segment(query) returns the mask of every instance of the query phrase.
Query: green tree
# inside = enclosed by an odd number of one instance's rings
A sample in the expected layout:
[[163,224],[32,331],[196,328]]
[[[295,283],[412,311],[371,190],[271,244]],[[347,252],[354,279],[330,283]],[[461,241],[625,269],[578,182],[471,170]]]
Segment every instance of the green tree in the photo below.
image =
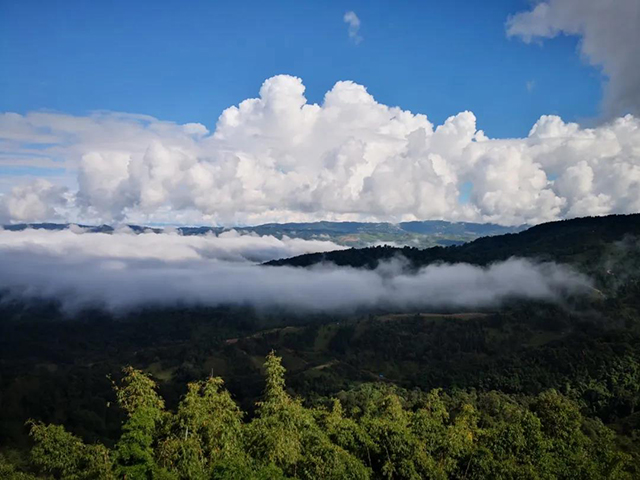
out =
[[128,417],[122,428],[122,434],[115,448],[116,470],[119,476],[132,480],[147,479],[163,473],[156,463],[154,452],[154,441],[159,428],[163,420],[167,418],[167,414],[164,410],[164,401],[157,395],[155,382],[147,375],[142,372],[131,367],[123,369],[125,375],[120,385],[115,387],[118,403],[120,407],[124,409]]
[[243,414],[223,386],[224,382],[219,378],[210,378],[206,381],[190,383],[186,394],[179,405],[176,415],[172,418],[166,435],[160,443],[158,450],[161,464],[169,470],[177,473],[181,479],[201,479],[210,478],[216,465],[224,461],[226,465],[247,463],[248,459],[244,453],[244,435],[242,421]]
[[352,479],[365,479],[369,477],[369,473],[365,466],[347,451],[332,442],[316,421],[317,412],[304,408],[300,401],[291,397],[285,390],[284,369],[280,359],[272,351],[265,360],[266,384],[263,401],[258,403],[257,416],[248,426],[249,453],[264,465],[274,465],[282,470],[288,475],[299,478]]
[[60,426],[31,421],[31,467],[0,456],[0,479],[28,480],[32,471],[57,479],[73,480],[96,479],[213,480],[340,479],[365,480],[371,478],[402,479],[598,479],[631,479],[633,474],[629,456],[617,447],[615,433],[597,419],[584,417],[577,403],[552,389],[534,397],[460,391],[449,395],[438,389],[429,392],[407,391],[386,385],[365,385],[338,395],[344,402],[334,399],[329,407],[309,408],[286,392],[282,361],[272,351],[265,360],[266,383],[263,399],[257,405],[256,417],[248,424],[219,377],[189,384],[174,414],[166,410],[151,377],[130,367],[125,369],[122,381],[115,387],[118,403],[128,416],[113,453],[101,444],[87,444]]
[[0,453],[0,478],[7,480],[35,480],[36,477],[30,474],[21,472],[18,470],[17,466],[13,464],[10,460]]
[[65,480],[98,479],[114,479],[112,460],[109,450],[101,445],[86,445],[78,438],[65,430],[63,426],[51,425],[45,425],[39,422],[30,421],[30,434],[35,444],[31,451],[32,461],[39,470]]

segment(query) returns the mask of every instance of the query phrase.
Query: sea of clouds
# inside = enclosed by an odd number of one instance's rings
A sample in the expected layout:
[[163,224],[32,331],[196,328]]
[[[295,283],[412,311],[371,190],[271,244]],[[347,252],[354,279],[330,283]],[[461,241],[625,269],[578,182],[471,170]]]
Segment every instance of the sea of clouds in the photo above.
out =
[[246,305],[260,309],[286,308],[301,312],[345,312],[368,308],[407,309],[492,307],[512,299],[561,300],[564,295],[588,292],[591,285],[588,279],[566,267],[515,258],[483,268],[465,264],[432,265],[413,273],[406,269],[401,258],[385,264],[374,270],[361,270],[322,264],[312,269],[261,266],[258,262],[297,254],[342,248],[329,242],[229,233],[220,235],[184,236],[174,233],[133,233],[124,229],[111,234],[86,232],[73,226],[69,230],[55,231],[29,229],[21,231],[0,230],[0,289],[7,298],[60,300],[66,309],[73,311],[86,307],[102,307],[116,313],[140,307]]

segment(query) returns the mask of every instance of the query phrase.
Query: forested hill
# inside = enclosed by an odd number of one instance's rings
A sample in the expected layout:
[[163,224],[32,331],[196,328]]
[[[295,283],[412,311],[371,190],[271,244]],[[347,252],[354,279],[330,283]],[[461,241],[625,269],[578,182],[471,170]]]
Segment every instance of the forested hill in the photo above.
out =
[[[507,259],[514,256],[533,258],[544,261],[551,260],[567,263],[580,264],[587,267],[601,261],[602,255],[623,240],[640,236],[640,214],[587,217],[540,224],[521,232],[481,238],[465,244],[446,247],[439,246],[426,249],[407,247],[400,248],[383,246],[310,254],[269,262],[265,265],[306,267],[323,262],[329,262],[341,266],[349,266],[357,268],[374,268],[381,262],[401,255],[408,259],[413,267],[420,267],[436,262],[456,263],[461,262],[482,265]],[[620,255],[624,255],[624,245],[619,245]]]

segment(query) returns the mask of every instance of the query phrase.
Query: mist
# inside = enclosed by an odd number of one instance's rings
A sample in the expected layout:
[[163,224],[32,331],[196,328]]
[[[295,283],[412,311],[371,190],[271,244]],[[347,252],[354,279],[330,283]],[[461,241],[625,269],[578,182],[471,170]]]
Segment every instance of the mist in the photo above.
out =
[[101,307],[115,313],[142,307],[245,305],[260,308],[289,308],[298,311],[327,312],[374,308],[403,309],[492,307],[514,299],[559,301],[566,295],[587,292],[592,284],[589,279],[565,266],[549,263],[536,263],[526,259],[514,258],[484,268],[462,263],[430,265],[416,272],[410,272],[400,258],[386,263],[373,270],[360,270],[327,264],[308,269],[289,267],[267,267],[256,263],[288,255],[341,248],[329,242],[322,242],[232,233],[218,236],[186,237],[176,234],[86,233],[76,230],[59,231],[27,230],[19,232],[0,231],[0,290],[7,292],[9,298],[59,300],[65,309],[75,311],[87,307]]

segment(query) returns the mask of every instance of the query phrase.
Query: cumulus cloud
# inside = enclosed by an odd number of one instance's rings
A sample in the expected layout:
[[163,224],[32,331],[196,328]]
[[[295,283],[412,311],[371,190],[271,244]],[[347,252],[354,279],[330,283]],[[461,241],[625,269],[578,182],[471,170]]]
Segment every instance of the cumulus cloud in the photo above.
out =
[[[203,125],[166,123],[150,117],[101,112],[84,117],[46,113],[6,114],[0,120],[0,135],[11,148],[22,151],[26,145],[41,142],[40,154],[65,159],[66,169],[77,171],[77,189],[67,192],[67,204],[50,203],[47,210],[33,209],[38,215],[53,214],[88,223],[122,221],[133,223],[163,222],[178,223],[254,224],[275,221],[355,220],[364,221],[399,221],[433,219],[500,223],[504,225],[533,224],[571,216],[640,212],[640,120],[630,114],[595,128],[584,128],[555,116],[541,116],[524,139],[491,139],[477,127],[475,115],[467,110],[450,117],[441,125],[434,126],[425,115],[381,104],[361,85],[347,81],[336,83],[320,104],[308,103],[301,78],[282,75],[264,81],[258,96],[224,110],[211,134]],[[23,215],[13,208],[12,219],[27,220],[26,208]]]
[[359,35],[360,25],[361,23],[359,18],[354,11],[349,11],[345,13],[343,18],[344,22],[348,24],[348,32],[349,38],[353,40],[357,45],[364,39]]
[[[101,306],[114,311],[144,306],[201,305],[249,305],[259,308],[293,308],[299,311],[346,311],[362,308],[387,308],[392,309],[457,307],[462,308],[495,306],[509,299],[559,300],[563,294],[589,291],[589,280],[570,270],[554,264],[537,264],[521,259],[513,259],[484,268],[464,264],[428,266],[417,273],[404,272],[401,261],[388,263],[373,271],[334,267],[326,265],[311,269],[260,266],[252,263],[254,252],[263,251],[263,258],[280,255],[280,250],[315,250],[319,243],[284,241],[273,251],[275,239],[262,237],[183,237],[167,234],[128,234],[124,232],[111,235],[84,233],[77,229],[60,232],[26,230],[19,232],[0,231],[0,290],[22,298],[55,298],[70,310],[91,306]],[[254,242],[249,248],[245,242]]]
[[8,195],[0,197],[0,221],[5,222],[10,220],[21,221],[41,221],[56,218],[59,216],[57,209],[65,207],[68,203],[67,190],[65,187],[57,186],[46,180],[42,179],[38,179],[31,183],[13,187]]
[[608,80],[606,87],[605,107],[609,115],[618,115],[627,113],[640,114],[640,56],[637,49],[640,44],[640,2],[636,0],[548,0],[539,2],[529,11],[519,13],[510,18],[507,23],[507,35],[520,37],[527,43],[537,39],[553,38],[561,34],[580,36],[580,52],[590,64],[601,67]]

